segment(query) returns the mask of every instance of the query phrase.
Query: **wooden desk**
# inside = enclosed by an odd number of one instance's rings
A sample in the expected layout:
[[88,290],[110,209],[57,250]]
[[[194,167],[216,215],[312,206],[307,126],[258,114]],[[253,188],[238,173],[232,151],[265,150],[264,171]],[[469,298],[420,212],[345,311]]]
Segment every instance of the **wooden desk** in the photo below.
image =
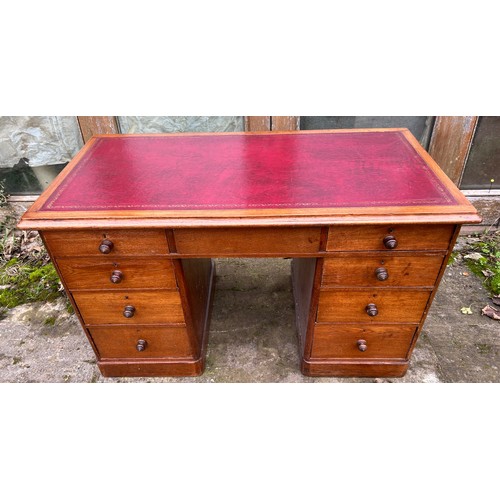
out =
[[214,284],[213,257],[291,257],[301,369],[305,375],[342,376],[403,376],[461,225],[481,221],[476,211],[405,128],[272,133],[105,135],[93,137],[19,222],[19,228],[39,230],[105,376],[195,376],[203,372]]

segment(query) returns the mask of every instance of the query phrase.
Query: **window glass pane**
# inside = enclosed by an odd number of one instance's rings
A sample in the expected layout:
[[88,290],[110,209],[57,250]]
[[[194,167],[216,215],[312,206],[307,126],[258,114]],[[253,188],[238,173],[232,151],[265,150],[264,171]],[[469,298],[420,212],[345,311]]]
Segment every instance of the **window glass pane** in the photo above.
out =
[[119,116],[117,118],[121,133],[163,133],[186,132],[223,132],[244,131],[244,116]]
[[6,193],[16,195],[40,194],[79,150],[83,145],[80,129],[76,117],[50,116],[1,116],[0,121],[0,181],[4,184]]
[[[460,186],[461,189],[500,189],[500,117],[479,117],[478,123],[466,164],[463,177]],[[491,179],[495,180],[491,184]]]
[[300,118],[300,128],[303,130],[326,129],[376,128],[408,128],[426,149],[429,143],[431,133],[434,122],[434,117],[420,116],[305,116]]

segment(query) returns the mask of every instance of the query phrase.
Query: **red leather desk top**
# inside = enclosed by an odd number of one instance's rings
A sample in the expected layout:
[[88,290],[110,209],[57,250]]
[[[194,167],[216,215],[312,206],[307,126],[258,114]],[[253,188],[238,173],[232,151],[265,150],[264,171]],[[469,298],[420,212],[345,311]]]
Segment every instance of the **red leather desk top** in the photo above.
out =
[[457,203],[452,194],[400,131],[324,133],[121,136],[98,136],[40,208],[39,212],[138,210],[204,210],[310,208],[452,205]]

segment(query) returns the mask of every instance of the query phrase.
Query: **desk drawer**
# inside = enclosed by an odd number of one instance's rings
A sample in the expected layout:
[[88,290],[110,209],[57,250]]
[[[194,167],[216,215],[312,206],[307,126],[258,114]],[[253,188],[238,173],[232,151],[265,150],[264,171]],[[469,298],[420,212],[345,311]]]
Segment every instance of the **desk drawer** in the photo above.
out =
[[[330,226],[327,244],[327,251],[343,251],[382,250],[393,252],[403,250],[446,250],[450,243],[454,229],[454,225],[432,225],[428,225],[358,226]],[[388,242],[384,243],[386,236],[391,241],[392,237],[392,243]]]
[[[43,236],[51,252],[55,257],[72,256],[100,256],[104,255],[115,256],[140,255],[168,255],[168,247],[165,230],[159,229],[111,230],[98,230],[44,231]],[[106,251],[105,245],[110,251],[106,254],[99,250],[104,242],[103,250]]]
[[[416,323],[420,321],[430,295],[429,291],[401,289],[367,289],[362,290],[356,289],[346,289],[324,290],[320,291],[317,319],[318,322],[360,322],[391,323],[399,322],[408,323]],[[372,316],[368,314],[366,309],[369,304],[374,304],[377,314]]]
[[276,254],[280,256],[288,254],[305,254],[319,252],[321,231],[320,227],[300,227],[298,228],[222,228],[200,229],[178,229],[174,230],[176,249],[179,254],[205,255],[215,257],[219,256],[265,254]]
[[57,259],[57,264],[69,289],[107,289],[114,290],[122,288],[163,288],[176,289],[177,285],[172,261],[168,259],[138,257],[133,259],[124,257],[120,258],[105,256],[101,257],[69,257]]
[[406,358],[416,327],[411,325],[372,325],[362,326],[340,325],[316,325],[315,329],[311,358],[356,358],[360,359],[383,358]]
[[141,325],[136,327],[91,327],[89,331],[95,343],[101,358],[131,358],[135,359],[161,357],[193,357],[186,329],[182,327],[149,327]]
[[437,254],[425,253],[407,253],[389,254],[385,252],[379,252],[367,253],[363,252],[343,253],[332,253],[329,258],[325,258],[323,266],[322,286],[375,286],[379,287],[396,286],[420,286],[433,287],[444,259],[444,253]]
[[[73,296],[85,323],[94,325],[103,324],[125,324],[184,323],[184,317],[179,292],[166,290],[150,291],[139,291],[130,290],[120,292],[102,291],[98,292],[84,291],[74,291]],[[124,313],[127,306],[134,307],[131,317],[126,317]]]

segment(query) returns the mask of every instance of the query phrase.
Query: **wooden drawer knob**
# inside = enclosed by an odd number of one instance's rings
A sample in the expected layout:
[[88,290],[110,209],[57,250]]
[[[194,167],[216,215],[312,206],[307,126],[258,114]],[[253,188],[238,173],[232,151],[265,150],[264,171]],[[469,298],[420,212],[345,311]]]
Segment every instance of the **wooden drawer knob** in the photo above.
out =
[[378,314],[378,310],[376,305],[372,303],[371,303],[367,305],[365,309],[367,314],[370,316],[374,317],[375,316]]
[[366,340],[362,339],[361,339],[357,341],[357,345],[358,349],[362,352],[365,352],[367,349],[367,344]]
[[124,308],[123,315],[127,318],[131,318],[134,316],[135,312],[135,307],[131,305],[129,305]]
[[116,284],[120,283],[123,279],[123,274],[122,272],[118,270],[114,270],[111,275],[110,280],[111,282]]
[[379,281],[383,281],[387,280],[389,276],[388,273],[387,269],[383,267],[380,267],[375,270],[375,272],[376,276]]
[[391,235],[387,235],[383,240],[383,243],[386,248],[389,249],[394,249],[397,247],[398,243],[395,237]]
[[102,241],[99,247],[99,251],[104,254],[109,254],[112,250],[114,245],[113,245],[112,241],[106,239]]
[[137,351],[141,352],[145,350],[147,347],[147,341],[141,339],[137,341],[136,347]]

